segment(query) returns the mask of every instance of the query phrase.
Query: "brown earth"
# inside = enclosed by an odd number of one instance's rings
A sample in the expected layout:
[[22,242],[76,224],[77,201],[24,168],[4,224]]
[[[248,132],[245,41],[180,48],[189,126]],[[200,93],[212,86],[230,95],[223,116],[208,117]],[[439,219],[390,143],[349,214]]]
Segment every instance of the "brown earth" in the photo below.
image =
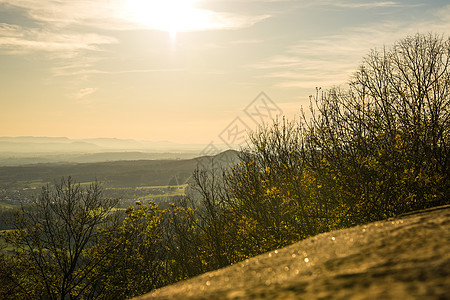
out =
[[284,248],[261,255],[226,268],[204,274],[197,277],[156,290],[149,294],[136,298],[136,300],[159,299],[450,299],[450,206],[443,206],[353,228],[321,234]]

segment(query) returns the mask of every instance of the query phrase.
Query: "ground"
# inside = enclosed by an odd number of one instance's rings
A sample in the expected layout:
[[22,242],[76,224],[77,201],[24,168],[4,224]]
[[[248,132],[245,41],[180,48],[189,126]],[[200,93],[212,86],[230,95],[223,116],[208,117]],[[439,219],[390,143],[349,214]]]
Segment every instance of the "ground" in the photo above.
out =
[[161,299],[450,299],[450,206],[443,206],[353,228],[321,234],[284,248],[267,253],[223,269],[211,272],[155,291],[149,294],[136,298],[136,300]]

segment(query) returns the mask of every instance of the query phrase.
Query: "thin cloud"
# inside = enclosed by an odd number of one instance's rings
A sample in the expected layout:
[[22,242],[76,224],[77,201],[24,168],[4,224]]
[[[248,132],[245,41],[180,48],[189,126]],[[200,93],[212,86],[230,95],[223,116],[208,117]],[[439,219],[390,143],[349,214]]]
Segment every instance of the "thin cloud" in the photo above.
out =
[[351,1],[319,1],[315,3],[319,5],[324,5],[345,8],[381,8],[402,7],[414,7],[423,6],[423,4],[402,3],[397,1],[385,1],[369,2],[353,1],[349,0]]
[[239,15],[228,13],[220,13],[210,12],[211,16],[211,21],[210,26],[204,28],[203,30],[222,29],[237,29],[250,27],[262,21],[271,17],[269,14],[254,16]]
[[[70,1],[32,0],[0,0],[0,3],[5,3],[11,6],[18,7],[26,10],[29,18],[34,20],[51,24],[55,27],[64,27],[72,25],[80,25],[103,29],[116,30],[145,29],[157,29],[148,24],[141,24],[134,19],[132,15],[126,13],[126,8],[123,1],[117,0]],[[233,29],[249,27],[265,19],[270,17],[270,15],[245,15],[234,13],[227,13],[204,9],[196,9],[198,16],[208,21],[208,26],[197,29],[202,30]]]
[[[0,24],[0,51],[11,55],[38,52],[51,53],[51,58],[68,58],[79,56],[87,51],[105,51],[103,46],[120,42],[113,36],[113,31],[162,29],[154,26],[140,22],[131,15],[124,12],[126,2],[122,0],[65,1],[41,0],[0,0],[0,9],[5,10],[11,9],[12,13],[17,7],[25,17],[34,22],[27,26],[23,24]],[[210,9],[195,9],[199,19],[204,20],[200,26],[187,27],[185,31],[214,30],[232,30],[250,27],[272,16],[268,14],[245,15],[237,13],[223,12],[217,12]]]
[[[308,40],[304,40],[286,48],[282,53],[267,58],[259,63],[246,66],[257,71],[257,74],[263,74],[255,77],[271,78],[275,81],[274,86],[284,88],[312,88],[319,86],[326,88],[336,85],[345,84],[371,49],[389,47],[396,41],[409,35],[413,35],[419,32],[424,33],[432,32],[437,34],[446,33],[450,30],[450,4],[434,12],[435,18],[418,20],[413,24],[401,20],[367,25],[363,27],[348,28],[341,33]],[[393,5],[397,2],[378,2],[384,5]],[[337,5],[344,4],[341,0]]]
[[83,81],[87,80],[89,76],[99,74],[105,74],[106,72],[98,70],[93,68],[92,64],[84,64],[72,63],[74,64],[69,63],[69,64],[61,66],[52,67],[51,70],[53,77],[74,77],[78,78]]
[[290,89],[294,88],[313,89],[318,86],[326,88],[333,86],[345,84],[351,75],[356,70],[364,55],[372,48],[383,44],[377,44],[378,39],[369,39],[368,36],[351,34],[328,36],[318,39],[308,40],[289,47],[284,54],[274,56],[258,64],[248,66],[258,70],[258,74],[263,74],[255,77],[269,78],[273,80],[275,87]]
[[97,51],[101,50],[100,46],[118,42],[113,38],[93,33],[57,33],[43,29],[31,28],[26,28],[16,25],[0,23],[0,49],[10,54],[23,54],[33,52],[44,52],[51,53],[53,57],[57,56],[68,57],[72,57],[82,50]]
[[84,80],[86,80],[88,76],[101,74],[105,75],[126,74],[151,73],[176,72],[184,71],[180,68],[165,68],[143,69],[134,69],[112,70],[106,70],[94,69],[94,60],[86,60],[88,61],[80,62],[76,61],[76,62],[65,64],[60,66],[56,66],[51,69],[53,77],[72,77],[76,76]]
[[11,7],[15,7],[23,9],[29,18],[38,21],[51,24],[52,27],[63,27],[72,24],[86,24],[89,20],[104,19],[111,15],[113,6],[111,6],[110,1],[62,1],[42,0],[38,1],[32,0],[0,0],[0,3],[5,3]]
[[83,88],[78,91],[78,92],[73,95],[73,98],[77,99],[81,99],[86,97],[94,93],[99,89],[95,88]]
[[352,8],[371,8],[388,7],[392,7],[401,6],[399,3],[391,1],[385,1],[383,2],[361,3],[355,2],[357,3],[345,2],[332,2],[331,5],[339,7]]
[[264,40],[260,39],[251,39],[247,40],[236,40],[231,42],[231,44],[239,45],[254,44],[260,44],[264,42]]

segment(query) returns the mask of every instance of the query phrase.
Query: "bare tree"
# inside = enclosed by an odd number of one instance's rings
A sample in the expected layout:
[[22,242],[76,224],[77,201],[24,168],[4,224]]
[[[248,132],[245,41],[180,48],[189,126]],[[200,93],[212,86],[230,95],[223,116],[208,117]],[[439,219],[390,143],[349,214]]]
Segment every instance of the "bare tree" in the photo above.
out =
[[335,185],[336,191],[340,191],[345,209],[342,214],[349,216],[350,224],[370,221],[385,218],[408,211],[446,203],[448,200],[449,172],[450,90],[450,39],[430,34],[426,35],[417,34],[397,42],[391,49],[375,50],[371,51],[351,80],[349,91],[335,88],[317,95],[312,102],[312,118],[309,124],[309,134],[308,141],[311,149],[317,148],[329,172],[328,184]]
[[88,251],[96,242],[100,234],[99,227],[104,226],[111,220],[112,216],[111,212],[117,202],[116,200],[101,198],[102,190],[101,185],[96,182],[85,188],[76,183],[70,178],[64,179],[52,189],[47,186],[43,188],[40,196],[30,205],[23,205],[15,218],[15,230],[7,232],[4,236],[7,242],[17,248],[13,259],[22,272],[16,275],[15,280],[22,290],[23,298],[68,299],[79,299],[89,294],[95,281],[92,272],[105,256],[90,256]]

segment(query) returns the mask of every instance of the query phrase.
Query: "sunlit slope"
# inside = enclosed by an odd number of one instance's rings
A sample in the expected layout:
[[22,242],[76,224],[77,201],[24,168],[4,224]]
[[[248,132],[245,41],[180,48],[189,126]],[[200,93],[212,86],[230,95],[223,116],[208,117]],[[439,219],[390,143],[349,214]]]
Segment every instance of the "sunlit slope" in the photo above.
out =
[[152,293],[136,298],[140,300],[151,299],[448,299],[450,282],[450,205],[410,214],[393,219],[371,223],[363,226],[321,234],[284,248],[264,254],[223,269],[215,271],[157,290]]

